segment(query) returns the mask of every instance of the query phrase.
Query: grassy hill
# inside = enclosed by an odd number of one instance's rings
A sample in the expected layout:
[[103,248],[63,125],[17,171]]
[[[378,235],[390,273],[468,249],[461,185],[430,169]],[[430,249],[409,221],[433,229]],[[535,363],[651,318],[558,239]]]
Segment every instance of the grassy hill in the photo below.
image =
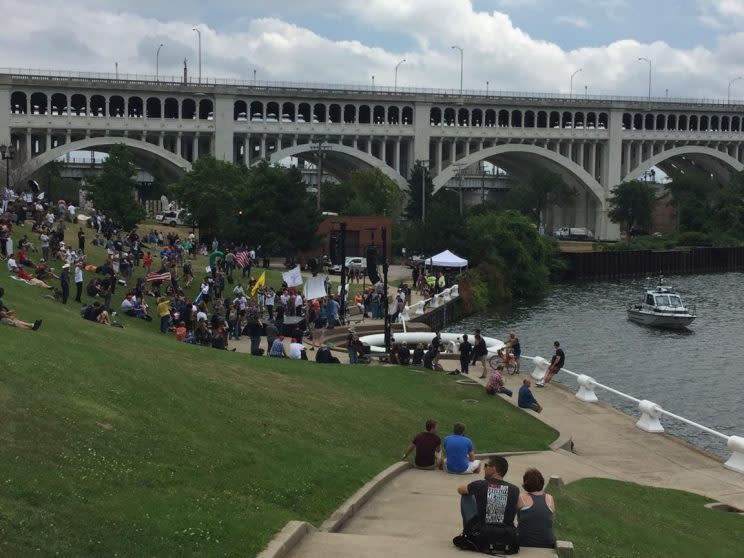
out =
[[457,419],[465,421],[478,450],[544,449],[557,433],[498,399],[483,399],[477,405],[463,401],[481,393],[448,377],[400,368],[333,366],[247,356],[177,343],[172,336],[157,333],[157,324],[121,317],[126,329],[110,328],[80,319],[78,304],[65,305],[43,298],[44,290],[9,280],[3,265],[0,283],[6,290],[5,303],[26,320],[44,319],[43,327],[36,333],[0,325],[0,556],[37,556],[255,555],[290,518],[319,523],[361,485],[398,458],[410,437],[429,416],[439,419],[445,433]]

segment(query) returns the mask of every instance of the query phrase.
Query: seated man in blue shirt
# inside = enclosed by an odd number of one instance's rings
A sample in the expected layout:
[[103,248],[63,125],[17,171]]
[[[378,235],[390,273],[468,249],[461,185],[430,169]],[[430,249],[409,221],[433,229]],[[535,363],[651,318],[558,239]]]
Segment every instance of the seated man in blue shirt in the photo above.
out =
[[443,443],[446,454],[446,459],[444,460],[443,467],[446,472],[457,474],[479,474],[481,467],[481,461],[475,459],[472,442],[468,437],[464,436],[465,424],[458,422],[454,424],[453,430],[454,434],[445,437]]
[[531,383],[530,378],[525,378],[522,385],[519,390],[518,397],[518,407],[526,409],[531,409],[539,414],[542,410],[542,406],[535,399],[530,389]]

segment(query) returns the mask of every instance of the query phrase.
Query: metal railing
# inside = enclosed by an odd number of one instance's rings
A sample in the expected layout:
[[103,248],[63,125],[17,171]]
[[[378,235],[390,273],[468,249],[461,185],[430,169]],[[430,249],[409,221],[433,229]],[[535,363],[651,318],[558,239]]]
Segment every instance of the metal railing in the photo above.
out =
[[[638,405],[641,414],[636,424],[639,429],[652,433],[664,433],[664,428],[659,419],[663,416],[679,421],[687,425],[725,441],[732,454],[724,464],[726,468],[744,474],[744,437],[730,436],[664,409],[659,405],[648,400],[637,398],[600,383],[590,376],[573,372],[562,367],[561,372],[575,378],[579,386],[575,397],[581,401],[591,403],[599,401],[594,389],[598,388]],[[542,380],[549,366],[549,362],[541,356],[532,357],[525,356],[521,358],[532,360],[536,366],[531,375],[536,380]]]
[[554,92],[538,92],[499,90],[459,89],[393,86],[362,84],[256,80],[204,77],[199,80],[191,75],[185,84],[182,76],[178,76],[57,70],[25,68],[0,68],[0,76],[7,76],[13,79],[32,79],[48,81],[56,84],[66,81],[81,81],[129,84],[136,83],[167,87],[181,87],[185,86],[211,88],[222,86],[233,86],[250,88],[254,90],[276,91],[289,89],[317,93],[362,93],[370,95],[394,95],[399,96],[426,95],[442,97],[468,97],[562,102],[567,103],[591,102],[596,103],[619,102],[669,104],[680,104],[702,106],[727,106],[742,108],[744,101],[713,98],[657,97],[602,94],[579,95]]

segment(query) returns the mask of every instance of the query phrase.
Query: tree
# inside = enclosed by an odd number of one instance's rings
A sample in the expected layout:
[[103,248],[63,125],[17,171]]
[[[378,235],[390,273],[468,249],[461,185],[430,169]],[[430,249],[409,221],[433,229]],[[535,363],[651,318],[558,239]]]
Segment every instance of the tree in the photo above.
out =
[[140,185],[138,189],[140,200],[157,200],[161,198],[161,196],[167,194],[168,188],[163,167],[159,160],[155,159],[149,169],[153,179],[150,184]]
[[630,239],[632,228],[637,227],[647,230],[651,227],[653,213],[656,202],[656,197],[654,189],[644,182],[638,180],[626,181],[612,189],[612,195],[609,199],[610,209],[608,216],[612,222],[624,225],[628,239]]
[[[408,197],[408,201],[405,212],[406,216],[409,220],[421,220],[422,216],[422,200],[425,195],[426,204],[430,206],[434,187],[431,175],[427,168],[420,161],[416,161],[411,171],[408,183],[409,188]],[[422,172],[424,181],[423,196],[422,194]]]
[[426,221],[412,220],[403,233],[403,244],[411,253],[418,252],[429,254],[435,253],[448,248],[456,252],[461,251],[465,248],[463,234],[465,227],[465,220],[456,209],[459,203],[457,193],[442,189],[433,196],[427,204]]
[[318,245],[317,228],[321,218],[316,209],[315,198],[308,193],[299,170],[285,168],[263,161],[248,171],[246,178],[246,187],[240,190],[236,201],[239,208],[237,222],[237,229],[241,239],[262,248],[270,253],[291,255],[298,251],[306,251]]
[[353,197],[353,192],[346,183],[339,183],[323,182],[321,194],[322,192],[321,202],[323,210],[340,214],[345,214]]
[[559,174],[539,169],[532,176],[528,183],[515,186],[509,193],[507,200],[508,206],[519,211],[532,218],[539,231],[542,224],[544,211],[549,207],[556,205],[561,206],[568,203],[576,194]]
[[134,197],[136,168],[133,162],[130,150],[123,143],[112,147],[100,173],[89,183],[88,196],[98,210],[109,216],[122,227],[127,230],[132,228],[144,219],[145,211]]
[[353,171],[349,180],[345,182],[353,194],[345,213],[349,215],[384,215],[393,216],[399,213],[402,196],[398,184],[376,168],[369,170],[359,170]]
[[46,192],[47,199],[54,202],[61,199],[72,201],[77,205],[80,195],[81,183],[72,178],[62,176],[62,171],[64,166],[60,161],[54,160],[45,165],[41,170],[37,172],[35,177],[39,184],[41,189]]
[[248,171],[236,165],[218,160],[211,156],[203,156],[194,162],[190,171],[170,187],[171,195],[190,212],[194,220],[209,238],[216,237],[223,240],[234,239],[238,233],[237,224],[240,211],[246,209],[239,205],[238,201],[244,194],[247,184]]
[[685,172],[674,172],[670,174],[671,181],[667,184],[667,188],[672,194],[672,204],[676,211],[677,227],[679,232],[706,232],[710,227],[710,219],[717,194],[720,188],[716,182],[710,175],[703,172],[694,170]]

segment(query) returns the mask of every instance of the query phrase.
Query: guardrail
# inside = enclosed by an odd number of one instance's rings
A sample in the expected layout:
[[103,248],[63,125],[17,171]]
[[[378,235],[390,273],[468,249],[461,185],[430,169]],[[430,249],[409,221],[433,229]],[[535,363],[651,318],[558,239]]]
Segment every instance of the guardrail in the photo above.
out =
[[185,84],[182,76],[96,72],[55,70],[26,68],[0,68],[0,75],[7,75],[13,78],[30,78],[50,81],[57,83],[67,80],[100,81],[111,83],[137,83],[179,87],[187,86],[200,87],[236,86],[267,90],[293,89],[317,92],[354,92],[372,95],[388,94],[423,94],[447,97],[478,97],[542,101],[547,100],[572,103],[579,102],[583,103],[590,102],[605,103],[614,101],[640,103],[681,104],[703,106],[721,106],[742,107],[744,101],[713,98],[681,98],[611,95],[595,94],[585,95],[550,92],[535,92],[469,89],[465,90],[454,89],[356,84],[256,80],[204,77],[199,80],[191,75]]
[[426,311],[426,305],[429,304],[429,309],[435,309],[445,304],[455,298],[459,297],[459,285],[456,284],[451,287],[445,289],[440,293],[435,294],[434,296],[424,300],[419,301],[413,305],[406,305],[403,310],[399,313],[398,320],[402,323],[404,332],[406,332],[406,322],[411,320],[411,316],[418,316],[423,315]]
[[[600,383],[590,376],[583,374],[578,374],[562,367],[561,372],[575,378],[579,386],[575,397],[581,401],[589,403],[594,403],[599,401],[594,389],[599,388],[638,405],[640,416],[636,424],[638,428],[650,433],[664,433],[664,428],[660,420],[662,416],[671,418],[726,441],[728,447],[733,453],[724,464],[726,468],[744,474],[744,437],[730,436],[663,409],[660,405],[645,399],[639,399]],[[533,360],[535,367],[531,375],[536,380],[542,380],[550,364],[545,358],[537,356],[533,357],[524,356],[521,358]]]

